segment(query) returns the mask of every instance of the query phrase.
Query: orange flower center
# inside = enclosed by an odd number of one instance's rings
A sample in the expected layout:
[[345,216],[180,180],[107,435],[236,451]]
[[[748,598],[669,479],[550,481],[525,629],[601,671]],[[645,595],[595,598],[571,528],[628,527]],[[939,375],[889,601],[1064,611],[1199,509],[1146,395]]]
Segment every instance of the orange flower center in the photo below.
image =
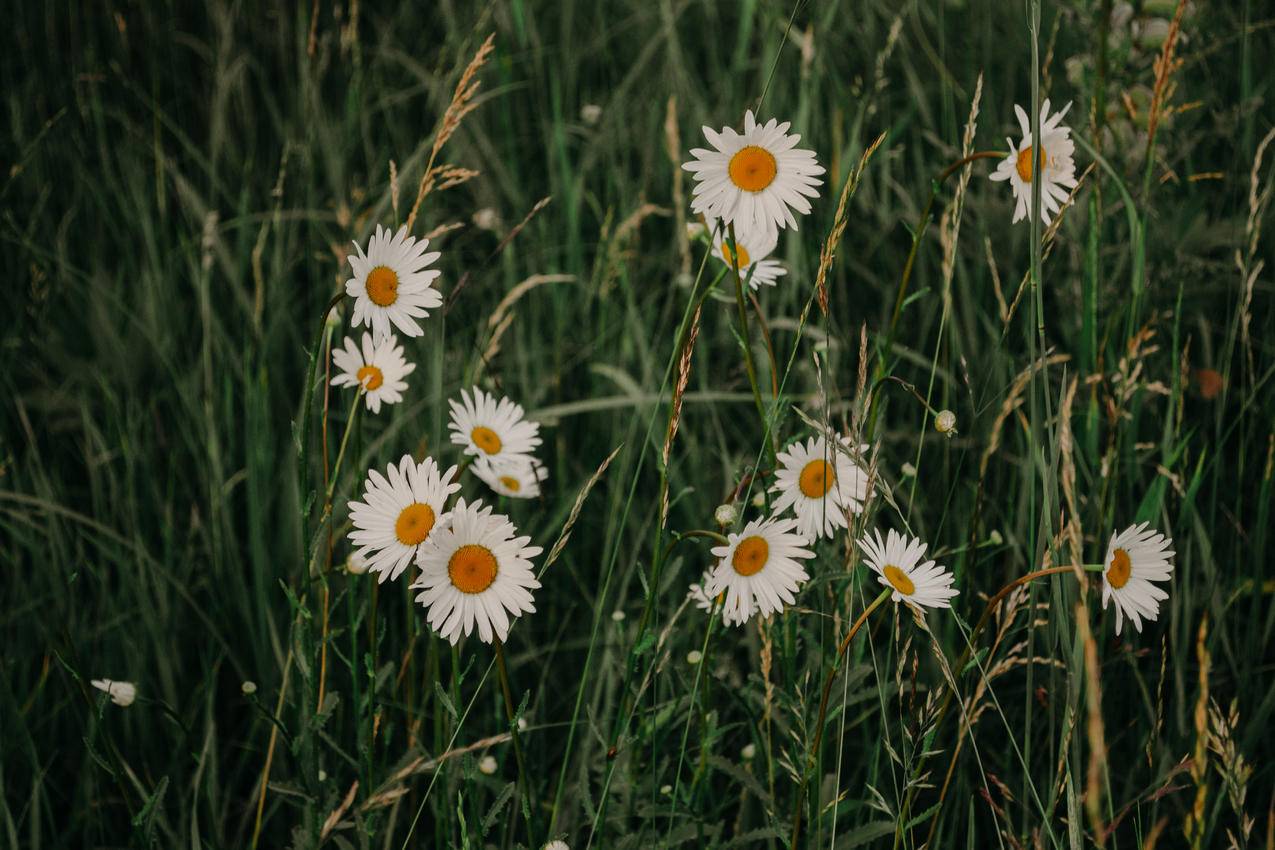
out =
[[760,146],[750,145],[741,149],[732,156],[728,166],[729,177],[736,186],[744,191],[759,192],[768,187],[774,180],[777,174],[777,163],[774,155]]
[[377,266],[369,272],[365,286],[369,298],[377,305],[381,307],[387,307],[395,303],[398,297],[397,291],[400,279],[395,271],[385,266]]
[[372,365],[366,365],[357,370],[356,377],[359,383],[368,391],[373,391],[379,388],[383,383],[384,377],[381,369]]
[[484,546],[472,544],[463,546],[455,551],[448,562],[448,574],[453,585],[462,592],[470,594],[477,594],[486,590],[495,580],[498,570],[498,564],[492,552]]
[[425,540],[434,526],[436,519],[434,511],[429,505],[417,502],[410,505],[402,510],[395,524],[395,533],[398,540],[403,544],[409,546],[416,546]]
[[1123,548],[1118,548],[1114,551],[1106,577],[1109,585],[1116,589],[1122,589],[1128,582],[1131,575],[1131,562],[1128,553]]
[[493,455],[499,453],[502,447],[502,442],[499,436],[492,430],[484,426],[477,426],[471,432],[471,438],[475,444],[484,452],[489,455]]
[[739,575],[747,577],[756,574],[767,564],[769,553],[769,546],[765,538],[760,536],[749,536],[738,544],[732,557],[732,566]]
[[502,476],[497,480],[507,489],[515,493],[520,491],[521,487],[521,482],[517,478],[510,476]]
[[836,480],[836,475],[833,466],[825,460],[817,459],[806,464],[799,475],[799,487],[802,493],[809,498],[816,499],[824,497],[834,484]]
[[887,564],[883,570],[884,576],[895,589],[905,596],[910,596],[915,593],[915,585],[906,573],[898,567],[892,564]]
[[[751,264],[751,259],[747,251],[742,244],[736,243],[736,251],[733,253],[728,243],[724,241],[721,246],[722,254],[727,265],[732,268],[747,269]],[[738,257],[738,266],[736,266],[735,258],[736,254]]]
[[[1016,169],[1021,179],[1025,182],[1030,183],[1033,179],[1032,152],[1034,150],[1033,146],[1028,146],[1018,153],[1016,161]],[[1046,154],[1045,149],[1041,148],[1037,157],[1038,167],[1043,170],[1046,163]]]

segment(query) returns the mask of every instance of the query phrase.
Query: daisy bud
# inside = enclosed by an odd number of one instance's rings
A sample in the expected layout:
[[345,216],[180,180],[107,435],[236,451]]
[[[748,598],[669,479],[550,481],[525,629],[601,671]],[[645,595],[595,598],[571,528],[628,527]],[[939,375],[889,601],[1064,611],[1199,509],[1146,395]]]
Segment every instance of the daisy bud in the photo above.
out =
[[596,104],[586,104],[581,107],[580,116],[582,121],[587,125],[592,126],[597,124],[601,117],[603,111],[601,106]]
[[938,432],[950,438],[956,434],[956,415],[950,410],[945,409],[938,414],[935,420],[935,427]]
[[482,208],[474,213],[471,220],[475,227],[481,230],[488,231],[492,231],[496,230],[499,224],[499,215],[493,208]]
[[326,772],[321,769],[318,772],[317,777],[319,782],[324,782],[328,779]]
[[493,756],[487,755],[482,758],[478,764],[478,770],[483,774],[489,776],[495,774],[497,767],[497,762]]
[[750,742],[741,749],[741,757],[745,760],[752,760],[756,754],[756,746]]
[[347,560],[346,567],[347,572],[352,575],[362,575],[367,573],[369,568],[369,564],[366,558],[355,551],[350,554]]
[[671,795],[672,791],[672,785],[666,784],[660,787],[660,794],[666,796]]
[[686,224],[686,234],[688,239],[695,240],[706,234],[706,227],[701,221],[691,221]]
[[560,840],[554,840],[544,845],[543,850],[570,850],[569,845]]
[[525,732],[528,727],[527,720],[523,717],[518,717],[517,725],[519,732]]
[[108,694],[114,704],[123,707],[128,707],[133,703],[136,697],[136,687],[134,683],[114,681],[107,679],[91,680],[93,687]]
[[751,502],[753,507],[761,509],[765,507],[765,497],[764,493],[760,491],[754,495]]
[[256,693],[257,689],[256,683],[250,680],[246,680],[241,685],[241,692],[246,696],[250,696]]
[[989,534],[988,541],[991,545],[999,546],[1004,542],[1001,533],[997,530],[993,529]]
[[612,612],[611,618],[614,622],[618,623],[624,621],[626,618],[626,614],[622,609],[617,609]]
[[901,467],[900,470],[903,477],[911,477],[915,476],[917,471],[914,465],[909,462],[904,462]]
[[720,505],[715,509],[714,518],[718,525],[724,527],[728,527],[734,524],[738,516],[738,510],[730,503]]
[[695,665],[701,662],[703,657],[702,653],[698,650],[691,650],[686,657],[687,664]]

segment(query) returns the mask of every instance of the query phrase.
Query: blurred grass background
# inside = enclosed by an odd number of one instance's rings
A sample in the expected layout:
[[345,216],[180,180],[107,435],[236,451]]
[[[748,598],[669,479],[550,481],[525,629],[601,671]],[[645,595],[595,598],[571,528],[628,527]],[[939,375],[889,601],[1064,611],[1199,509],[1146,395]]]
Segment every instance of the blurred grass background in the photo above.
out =
[[[1043,2],[1041,89],[1108,163],[1090,173],[1043,266],[1044,339],[1062,356],[1033,391],[1066,408],[1070,442],[1024,403],[998,419],[1029,359],[1030,296],[1005,320],[1031,256],[1027,224],[1010,227],[1011,196],[975,163],[946,291],[938,225],[926,230],[894,346],[883,340],[913,231],[936,174],[957,158],[978,75],[984,75],[976,149],[999,149],[1016,130],[1012,104],[1030,104],[1031,51],[1024,4],[985,0],[904,4],[675,1],[400,3],[9,3],[0,73],[5,111],[0,204],[10,318],[0,325],[0,728],[0,838],[6,847],[250,847],[271,729],[278,733],[259,846],[509,846],[563,836],[573,846],[783,846],[823,665],[872,584],[839,544],[824,543],[799,615],[706,638],[704,618],[677,606],[709,560],[706,546],[686,543],[660,576],[654,625],[668,640],[634,647],[657,517],[662,383],[703,248],[684,241],[687,149],[766,95],[759,114],[789,120],[830,170],[822,199],[779,248],[790,274],[760,297],[782,364],[789,358],[843,181],[873,138],[887,136],[864,172],[830,279],[830,314],[812,313],[784,386],[789,400],[841,420],[863,413],[857,371],[892,373],[958,414],[958,437],[939,437],[924,409],[895,385],[879,401],[880,468],[898,509],[881,505],[880,524],[909,524],[960,576],[960,617],[976,620],[984,595],[1033,567],[1041,491],[1053,506],[1049,528],[1076,521],[1089,563],[1101,558],[1111,530],[1144,519],[1176,538],[1177,572],[1160,621],[1119,640],[1094,591],[1087,596],[1101,667],[1102,738],[1086,725],[1088,692],[1070,577],[1037,587],[984,662],[993,687],[960,670],[962,692],[984,708],[940,814],[932,806],[959,732],[949,722],[927,743],[942,672],[928,638],[904,617],[882,616],[853,656],[815,786],[827,808],[808,818],[821,846],[919,846],[934,825],[936,846],[1270,846],[1275,688],[1269,540],[1273,429],[1269,200],[1272,151],[1254,172],[1255,155],[1273,122],[1266,59],[1275,49],[1272,9],[1250,1],[1188,4],[1150,163],[1146,119],[1174,3]],[[536,835],[528,838],[511,785],[516,775],[507,741],[453,753],[507,729],[487,650],[471,640],[456,653],[429,635],[402,582],[380,586],[342,572],[344,507],[363,470],[413,451],[447,456],[444,401],[480,374],[545,421],[550,486],[543,502],[504,504],[522,531],[548,547],[596,466],[622,445],[508,647],[515,688],[524,693]],[[438,240],[447,306],[406,349],[419,364],[405,403],[358,425],[337,495],[335,564],[321,581],[305,574],[320,476],[322,387],[308,412],[299,406],[324,307],[347,278],[349,243],[404,217],[458,72],[490,32],[497,34],[479,101],[442,157],[482,175],[429,198],[416,233],[459,222]],[[750,470],[762,441],[728,303],[708,301],[670,474],[672,529],[702,528]],[[495,353],[488,316],[515,284],[539,274],[565,276],[523,295]],[[608,754],[631,687],[625,665],[652,678],[621,747]],[[141,700],[120,710],[86,685],[94,677],[138,681]],[[332,613],[324,709],[315,712],[322,594]],[[930,618],[949,663],[965,648],[954,618]],[[333,393],[326,451],[334,455],[349,397]],[[1210,699],[1239,713],[1235,727],[1199,719]],[[312,420],[311,463],[297,465],[302,417]],[[1031,453],[1035,430],[1051,433],[1044,474]],[[896,824],[913,775],[919,797],[905,830]],[[551,199],[505,247],[501,240],[544,198]],[[782,441],[805,434],[801,419],[784,414]],[[323,826],[359,780],[335,832]],[[1062,501],[1069,468],[1077,504]]]

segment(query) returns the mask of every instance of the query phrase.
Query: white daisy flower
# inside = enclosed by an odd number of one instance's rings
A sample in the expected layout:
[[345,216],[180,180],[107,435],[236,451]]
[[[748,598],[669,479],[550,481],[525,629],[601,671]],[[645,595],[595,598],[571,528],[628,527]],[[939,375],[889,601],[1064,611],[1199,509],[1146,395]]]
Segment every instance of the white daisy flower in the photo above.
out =
[[524,460],[541,442],[538,423],[525,420],[523,408],[508,398],[498,399],[476,387],[469,392],[461,390],[461,401],[449,400],[451,415],[449,426],[452,443],[464,447],[464,454],[480,457],[496,462],[517,458]]
[[771,518],[753,520],[746,524],[741,532],[728,535],[728,543],[710,550],[720,559],[703,591],[711,598],[725,592],[725,599],[722,607],[723,621],[728,625],[738,625],[747,621],[755,613],[766,616],[783,610],[784,606],[795,602],[795,593],[808,576],[797,559],[813,558],[814,553],[804,547],[809,544],[807,538],[794,532],[798,524],[794,518]]
[[481,456],[473,463],[472,472],[497,494],[512,498],[529,499],[538,498],[541,494],[540,483],[548,477],[547,469],[533,458],[526,456],[516,456],[503,460],[494,461],[485,456]]
[[808,199],[818,197],[817,187],[823,183],[817,176],[824,173],[824,168],[816,163],[814,151],[795,148],[801,136],[786,134],[791,124],[773,119],[759,127],[751,110],[746,113],[743,135],[726,126],[719,134],[705,125],[702,132],[715,150],[691,149],[694,160],[683,164],[684,169],[693,173],[696,184],[693,190],[692,210],[736,224],[737,234],[783,227],[798,228],[792,210],[807,214],[811,211]]
[[455,465],[442,474],[432,457],[417,464],[405,453],[398,465],[390,464],[385,477],[375,469],[369,470],[363,501],[349,502],[350,517],[354,528],[348,536],[358,548],[351,556],[351,564],[358,558],[365,562],[369,571],[380,574],[378,580],[396,579],[405,569],[422,544],[444,527],[450,516],[445,510],[446,499],[461,488],[454,480],[457,472]]
[[90,680],[93,687],[108,694],[114,704],[123,707],[129,707],[135,700],[137,691],[135,683],[117,681],[105,679]]
[[719,228],[716,219],[708,218],[706,225],[713,241],[712,254],[728,268],[732,270],[732,281],[736,252],[738,256],[740,277],[756,290],[763,286],[774,286],[778,278],[786,274],[786,270],[778,261],[765,258],[777,247],[778,233],[774,227],[762,230],[739,231],[737,226],[735,250],[731,250],[729,229],[724,225]]
[[857,543],[865,555],[867,563],[877,574],[881,584],[893,591],[891,597],[896,602],[902,601],[918,607],[950,608],[949,600],[960,592],[951,587],[955,577],[943,567],[930,560],[923,561],[927,545],[917,538],[909,538],[890,529],[884,541],[877,530],[872,537],[864,536]]
[[714,598],[707,593],[706,589],[710,582],[713,570],[706,570],[703,574],[699,583],[692,583],[688,589],[687,598],[691,600],[697,608],[707,614],[711,614],[714,606]]
[[366,324],[371,328],[375,339],[380,340],[390,336],[392,324],[408,337],[420,336],[423,332],[415,319],[428,316],[428,310],[442,305],[442,295],[431,285],[440,275],[441,271],[425,269],[442,255],[438,252],[425,253],[429,243],[428,239],[408,236],[406,225],[392,235],[390,231],[378,225],[375,234],[371,237],[366,255],[356,241],[356,254],[349,257],[353,275],[346,283],[346,293],[356,299],[351,322],[356,327]]
[[1152,583],[1170,581],[1174,566],[1170,560],[1176,553],[1171,548],[1172,540],[1152,529],[1145,522],[1112,535],[1104,561],[1102,605],[1105,611],[1109,600],[1114,600],[1116,615],[1116,633],[1120,635],[1124,616],[1128,616],[1137,630],[1141,631],[1143,618],[1152,622],[1158,617],[1160,601],[1168,598],[1168,593]]
[[531,590],[541,587],[532,570],[531,558],[542,553],[541,547],[529,546],[530,537],[517,537],[514,525],[504,515],[495,515],[479,501],[468,505],[462,497],[456,504],[449,526],[434,533],[420,549],[417,560],[422,572],[411,587],[422,591],[415,599],[428,609],[427,619],[431,628],[453,644],[476,629],[482,642],[505,641],[513,618],[535,611]]
[[366,394],[366,407],[373,413],[379,413],[382,403],[393,404],[402,400],[402,393],[408,386],[404,378],[415,369],[415,364],[406,362],[402,348],[392,334],[379,343],[374,343],[371,335],[365,332],[362,336],[361,349],[350,336],[345,338],[343,347],[332,349],[333,363],[341,371],[330,381],[333,386],[362,386]]
[[[780,466],[776,473],[776,481],[771,490],[779,494],[774,503],[774,512],[779,513],[791,506],[797,518],[799,532],[812,539],[833,535],[837,529],[848,527],[848,513],[859,513],[867,493],[867,476],[846,453],[850,446],[842,439],[840,450],[828,445],[824,437],[812,437],[805,443],[796,440],[776,456]],[[860,453],[868,447],[860,446]]]
[[1042,105],[1040,119],[1042,143],[1038,148],[1033,144],[1030,119],[1022,107],[1014,105],[1023,137],[1020,145],[1007,138],[1010,152],[989,177],[994,181],[1010,181],[1016,201],[1013,224],[1030,215],[1033,179],[1039,173],[1041,181],[1041,212],[1043,224],[1047,225],[1076,185],[1074,155],[1075,147],[1068,128],[1060,123],[1070,107],[1070,103],[1053,116],[1049,116],[1050,101],[1046,99]]

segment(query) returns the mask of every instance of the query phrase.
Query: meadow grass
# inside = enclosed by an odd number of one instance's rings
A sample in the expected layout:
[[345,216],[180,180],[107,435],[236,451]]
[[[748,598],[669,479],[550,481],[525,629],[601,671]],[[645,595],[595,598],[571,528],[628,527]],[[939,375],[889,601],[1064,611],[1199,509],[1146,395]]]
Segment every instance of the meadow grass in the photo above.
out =
[[[1275,172],[1268,72],[1275,20],[1261,3],[1081,2],[802,3],[746,1],[210,3],[10,4],[2,70],[5,123],[0,203],[10,317],[0,332],[0,660],[0,839],[6,847],[537,847],[559,838],[573,847],[888,847],[1273,847],[1274,588],[1267,554],[1275,451],[1269,208]],[[467,475],[463,494],[493,502],[545,551],[535,613],[518,619],[501,654],[471,637],[455,647],[432,635],[406,584],[347,573],[348,500],[359,497],[364,473],[409,453],[454,461],[445,402],[473,383],[510,395],[542,424],[546,493],[539,501],[499,500]],[[819,543],[796,607],[733,629],[685,600],[709,565],[715,507],[730,501],[750,520],[783,445],[829,428],[870,444],[874,496],[850,529],[909,529],[957,576],[955,608],[918,617],[885,603],[838,649],[881,589],[845,533]],[[788,121],[829,170],[814,210],[779,245],[788,274],[751,304],[687,229],[692,178],[679,168],[702,134],[755,109]],[[406,222],[428,161],[479,173],[424,197],[413,233],[436,232],[445,303],[404,346],[417,367],[404,401],[373,416],[327,382],[330,347],[351,331],[347,254],[378,225]],[[1013,106],[1050,99],[1069,111],[1083,183],[1055,226],[1012,224],[1008,187],[987,181],[994,159],[949,166],[1016,133]],[[1102,560],[1110,533],[1143,520],[1174,538],[1176,572],[1158,620],[1117,637],[1096,576],[1071,567]],[[463,68],[494,32],[473,107],[439,151],[434,145]],[[137,682],[138,701],[123,709],[88,684],[97,677]],[[1059,570],[987,599],[1035,569]],[[955,433],[935,430],[938,410],[955,412]]]

